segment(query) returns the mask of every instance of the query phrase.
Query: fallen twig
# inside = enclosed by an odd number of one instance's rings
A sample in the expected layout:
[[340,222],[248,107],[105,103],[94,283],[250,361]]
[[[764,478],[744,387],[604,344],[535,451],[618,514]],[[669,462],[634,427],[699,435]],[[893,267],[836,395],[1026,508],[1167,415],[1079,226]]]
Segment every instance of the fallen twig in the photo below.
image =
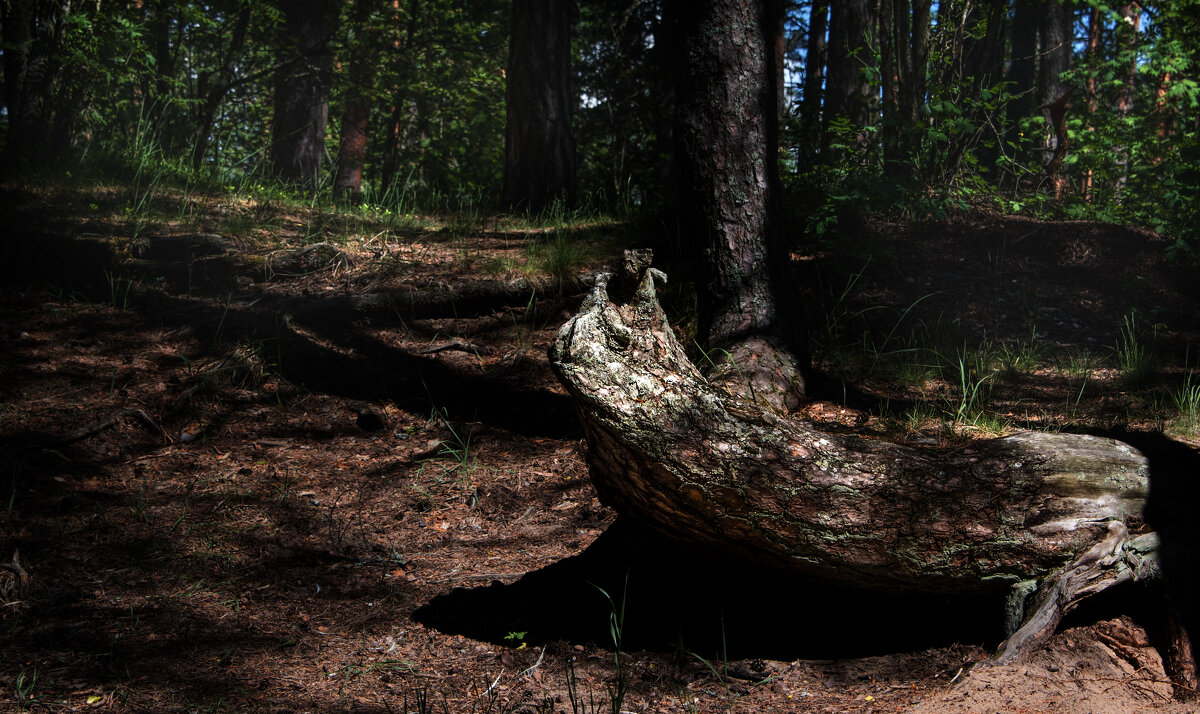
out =
[[443,351],[454,350],[477,354],[486,354],[490,351],[485,347],[476,344],[456,339],[441,344],[428,347],[424,349],[420,350],[420,354],[435,354]]
[[536,670],[543,662],[546,649],[546,646],[544,646],[536,662],[530,667],[524,670],[517,675],[517,679],[523,678]]
[[143,424],[162,435],[168,443],[172,440],[163,428],[141,409],[131,408],[123,408],[105,418],[97,420],[85,426],[66,433],[37,440],[18,448],[19,452],[48,449],[69,444],[86,439],[116,424],[120,419],[130,416],[137,417]]
[[484,693],[480,695],[481,697],[489,694],[497,687],[504,672],[503,667],[500,672],[492,683]]

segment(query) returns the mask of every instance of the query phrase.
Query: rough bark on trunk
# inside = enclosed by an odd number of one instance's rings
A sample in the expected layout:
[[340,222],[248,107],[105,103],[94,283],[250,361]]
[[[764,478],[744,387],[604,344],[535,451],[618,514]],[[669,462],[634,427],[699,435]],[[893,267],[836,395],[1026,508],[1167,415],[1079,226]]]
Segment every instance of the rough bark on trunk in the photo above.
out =
[[767,4],[760,0],[713,0],[698,4],[678,2],[666,6],[675,18],[683,48],[676,65],[677,118],[676,131],[678,169],[687,233],[695,236],[693,256],[704,284],[699,307],[702,343],[709,353],[714,379],[739,386],[750,397],[782,410],[795,406],[805,394],[801,371],[802,327],[789,311],[799,302],[784,293],[790,286],[786,248],[780,244],[775,223],[778,184],[775,85],[769,53],[775,27]]
[[283,30],[284,62],[276,72],[271,157],[276,178],[312,191],[318,185],[328,114],[332,57],[329,45],[337,15],[337,5],[329,0],[281,0],[280,5],[285,21]]
[[570,4],[559,0],[514,0],[512,8],[506,100],[507,113],[505,174],[502,202],[509,206],[539,210],[557,198],[573,204],[575,189],[575,151],[571,128],[570,59]]
[[918,449],[870,438],[822,433],[733,394],[706,380],[685,355],[656,298],[656,282],[666,278],[651,267],[648,252],[630,252],[626,256],[626,273],[612,281],[602,277],[575,317],[558,332],[549,350],[553,369],[574,398],[587,436],[591,474],[604,503],[674,538],[831,582],[893,590],[964,593],[1009,589],[1011,631],[1000,657],[1008,660],[1030,650],[1051,634],[1061,616],[1083,598],[1119,582],[1149,577],[1156,568],[1156,535],[1148,532],[1141,518],[1148,487],[1146,458],[1122,442],[1083,435],[1024,433],[949,450]]

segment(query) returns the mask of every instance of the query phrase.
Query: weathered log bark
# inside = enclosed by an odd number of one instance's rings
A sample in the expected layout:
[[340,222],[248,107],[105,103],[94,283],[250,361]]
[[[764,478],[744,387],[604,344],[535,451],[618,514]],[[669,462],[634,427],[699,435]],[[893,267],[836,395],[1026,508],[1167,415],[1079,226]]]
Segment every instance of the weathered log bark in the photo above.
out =
[[599,283],[576,316],[559,331],[550,349],[552,366],[575,400],[588,441],[592,478],[605,503],[671,537],[832,582],[892,590],[964,593],[1009,589],[1011,632],[1000,658],[1015,658],[1047,638],[1062,615],[1081,599],[1116,583],[1151,576],[1156,567],[1156,536],[1146,530],[1141,514],[1147,494],[1147,460],[1131,446],[1113,440],[1082,435],[1023,433],[951,450],[918,449],[874,439],[823,433],[711,384],[685,356],[656,298],[655,281],[666,277],[650,267],[647,251],[626,256],[631,275]]

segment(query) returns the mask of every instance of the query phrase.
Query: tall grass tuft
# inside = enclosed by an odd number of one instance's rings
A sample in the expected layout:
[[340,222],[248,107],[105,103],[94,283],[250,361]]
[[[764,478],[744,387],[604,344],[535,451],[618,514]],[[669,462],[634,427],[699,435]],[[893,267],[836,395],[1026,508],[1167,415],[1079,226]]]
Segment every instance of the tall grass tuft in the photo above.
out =
[[1131,384],[1138,384],[1144,382],[1154,375],[1156,368],[1154,356],[1149,347],[1139,337],[1135,313],[1131,313],[1124,318],[1113,348],[1118,367],[1124,379]]

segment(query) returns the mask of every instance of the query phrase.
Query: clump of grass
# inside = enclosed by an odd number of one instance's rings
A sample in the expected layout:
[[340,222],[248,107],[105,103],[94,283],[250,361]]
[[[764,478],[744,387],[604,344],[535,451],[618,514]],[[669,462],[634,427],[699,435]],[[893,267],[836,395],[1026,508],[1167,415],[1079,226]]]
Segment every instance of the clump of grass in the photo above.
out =
[[1011,378],[1022,372],[1027,372],[1037,368],[1043,357],[1043,348],[1037,343],[1036,334],[1031,334],[1030,339],[1000,344],[997,354],[1001,372],[1006,376]]
[[1097,358],[1087,350],[1081,351],[1070,351],[1060,354],[1056,360],[1056,368],[1059,373],[1071,379],[1081,379],[1085,381],[1090,378],[1097,366]]
[[571,240],[562,232],[557,232],[543,260],[543,269],[552,276],[565,279],[574,275],[585,261],[585,251],[579,244]]
[[1150,348],[1139,336],[1136,321],[1136,315],[1132,312],[1123,319],[1123,324],[1119,331],[1116,343],[1113,348],[1118,368],[1126,381],[1131,384],[1145,383],[1155,373],[1156,367],[1154,356]]
[[1200,383],[1193,383],[1193,373],[1189,373],[1187,378],[1181,388],[1171,394],[1172,403],[1178,415],[1173,424],[1175,430],[1185,435],[1192,435],[1200,433]]
[[942,358],[942,378],[948,384],[956,384],[958,388],[957,392],[947,396],[947,406],[950,418],[956,423],[974,423],[982,413],[991,393],[992,381],[995,374],[993,367],[996,361],[992,346],[985,342],[973,351],[965,346],[957,350],[953,359]]
[[133,280],[121,278],[105,269],[104,273],[109,290],[109,303],[112,308],[119,310],[126,310],[129,306],[130,298],[130,294],[133,284]]

